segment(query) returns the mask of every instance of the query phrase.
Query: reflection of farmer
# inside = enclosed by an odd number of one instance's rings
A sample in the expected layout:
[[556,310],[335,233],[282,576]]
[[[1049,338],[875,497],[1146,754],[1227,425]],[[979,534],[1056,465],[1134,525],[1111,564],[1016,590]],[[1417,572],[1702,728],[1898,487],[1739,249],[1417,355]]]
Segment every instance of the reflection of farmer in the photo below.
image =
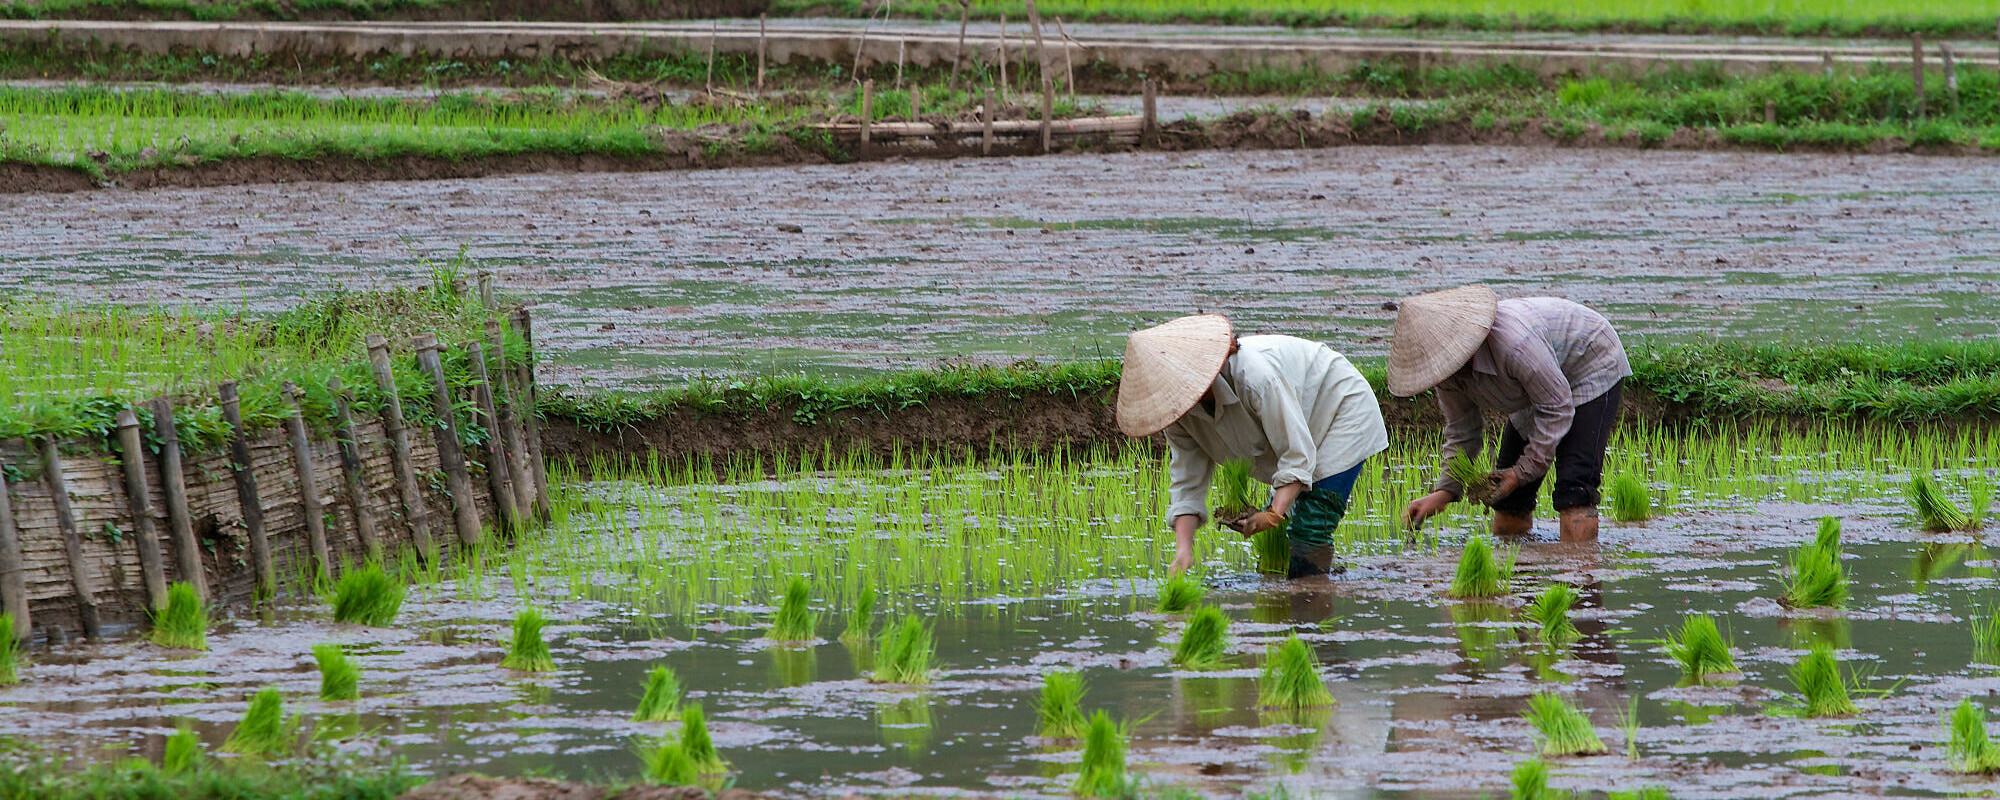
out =
[[[1599,490],[1604,452],[1618,412],[1622,379],[1632,373],[1617,333],[1603,316],[1579,304],[1556,298],[1497,299],[1492,289],[1476,285],[1404,299],[1398,309],[1388,366],[1388,388],[1398,396],[1411,396],[1435,387],[1445,422],[1443,456],[1448,460],[1459,451],[1476,458],[1484,440],[1484,411],[1509,414],[1496,459],[1493,532],[1503,537],[1529,534],[1538,488],[1553,463],[1557,475],[1553,495],[1563,541],[1591,541],[1597,537]],[[1406,523],[1417,525],[1463,495],[1463,487],[1446,474],[1431,493],[1410,503],[1404,514]]]
[[1332,562],[1331,536],[1345,512],[1347,499],[1364,459],[1387,448],[1386,432],[1377,399],[1366,380],[1343,356],[1320,344],[1283,335],[1235,338],[1224,316],[1187,316],[1129,336],[1117,402],[1117,423],[1126,435],[1140,437],[1163,431],[1171,449],[1171,505],[1168,513],[1177,539],[1174,572],[1187,570],[1194,563],[1194,534],[1207,517],[1206,503],[1215,466],[1222,461],[1246,460],[1252,476],[1275,487],[1270,505],[1231,526],[1247,537],[1285,523],[1292,554],[1288,577],[1325,574]]

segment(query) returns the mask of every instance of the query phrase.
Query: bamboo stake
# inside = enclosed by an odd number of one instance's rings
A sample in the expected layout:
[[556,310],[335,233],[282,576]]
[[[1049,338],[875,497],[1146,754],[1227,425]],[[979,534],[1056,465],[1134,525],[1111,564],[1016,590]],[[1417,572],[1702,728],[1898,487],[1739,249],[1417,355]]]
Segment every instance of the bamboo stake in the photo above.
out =
[[543,448],[539,427],[539,401],[534,369],[534,352],[530,311],[520,307],[514,313],[513,320],[517,334],[523,341],[524,357],[516,366],[522,400],[522,417],[525,423],[524,435],[526,439],[528,459],[535,490],[535,511],[538,519],[547,520],[551,510]]
[[351,400],[339,376],[329,377],[327,386],[333,397],[336,419],[335,436],[356,537],[366,550],[370,560],[379,561],[384,555],[366,483],[361,453],[361,442],[354,423],[351,408]]
[[870,145],[870,127],[872,123],[872,80],[864,80],[861,85],[861,106],[858,154],[864,156],[868,153]]
[[1074,72],[1072,56],[1072,45],[1078,44],[1066,32],[1063,22],[1060,17],[1056,17],[1055,22],[1058,29],[1059,36],[1063,41],[1063,50],[1065,69],[1065,85],[1070,98],[1074,101],[1076,89],[1074,79]]
[[918,121],[921,115],[921,87],[917,86],[913,84],[909,92],[910,108],[909,117],[910,121],[914,122]]
[[486,429],[485,446],[485,463],[489,493],[502,530],[513,532],[521,530],[512,480],[509,474],[508,459],[504,446],[504,435],[500,429],[482,345],[477,340],[462,344],[461,348],[469,357],[474,382],[473,389],[477,422]]
[[378,334],[369,334],[367,339],[371,368],[385,399],[383,424],[391,443],[392,463],[403,504],[405,518],[409,525],[413,542],[426,563],[436,563],[436,546],[431,532],[428,508],[414,468],[407,427],[389,357],[386,338]]
[[1822,53],[1822,63],[1825,75],[1829,79],[1834,77],[1836,73],[1835,60],[1832,53],[1830,51]]
[[532,475],[527,463],[524,436],[516,410],[518,393],[515,386],[520,382],[513,377],[508,368],[503,330],[497,318],[489,317],[484,325],[489,345],[491,375],[497,414],[497,425],[508,455],[506,465],[514,492],[514,505],[518,517],[526,517],[533,513],[535,494]]
[[152,404],[156,438],[160,440],[160,474],[171,538],[175,552],[177,571],[180,579],[192,585],[198,596],[206,600],[209,594],[199,541],[194,534],[186,491],[181,449],[176,430],[171,402],[163,397],[154,400]]
[[963,59],[965,41],[969,18],[969,13],[971,0],[959,0],[961,7],[961,23],[956,46],[954,52],[953,66],[948,86],[951,91],[955,92]]
[[167,584],[159,546],[158,532],[150,505],[150,494],[144,471],[145,463],[137,416],[128,407],[117,414],[116,423],[128,510],[133,519],[133,534],[141,567],[142,580],[150,609],[157,612],[166,606]]
[[999,24],[998,49],[999,54],[998,63],[998,81],[1001,99],[1003,103],[1009,102],[1008,89],[1008,82],[1006,68],[1009,59],[1007,49],[1006,26],[1007,19],[1006,12],[1002,11]]
[[460,442],[451,395],[442,366],[437,342],[434,336],[425,334],[415,337],[412,343],[421,369],[430,376],[433,386],[433,405],[438,421],[434,434],[447,485],[453,503],[455,529],[461,542],[467,545],[477,545],[482,533],[482,527],[472,490],[464,452]]
[[1777,118],[1775,100],[1767,100],[1764,107],[1764,124],[1768,126],[1776,124]]
[[898,39],[898,56],[895,77],[894,89],[898,91],[902,90],[903,80],[903,72],[907,49],[907,39]]
[[716,52],[717,40],[719,33],[719,20],[713,20],[710,40],[708,49],[705,82],[705,92],[713,93],[713,70]]
[[1035,39],[1037,68],[1042,97],[1041,140],[1041,153],[1046,154],[1052,151],[1052,112],[1053,82],[1048,67],[1048,58],[1038,11],[1033,0],[1024,0],[1032,31]]
[[495,308],[496,304],[494,288],[494,273],[489,270],[482,270],[477,273],[476,282],[478,294],[482,307],[490,311]]
[[290,381],[282,383],[281,391],[288,405],[289,413],[285,421],[293,457],[295,474],[299,487],[301,511],[305,524],[316,578],[322,582],[330,582],[332,560],[325,528],[325,513],[319,494],[308,434],[300,405],[301,389]]
[[1954,113],[1959,110],[1959,93],[1958,78],[1955,61],[1955,55],[1949,43],[1941,42],[1939,46],[1941,59],[1949,102]]
[[81,540],[75,521],[56,443],[53,439],[44,438],[40,441],[45,483],[53,503],[59,529],[63,537],[66,556],[84,635],[93,638],[98,635],[100,628],[94,585],[88,571],[89,565],[83,554]]
[[277,587],[275,570],[264,524],[263,510],[255,478],[246,430],[241,417],[237,385],[234,381],[219,385],[219,398],[224,418],[231,430],[229,446],[236,488],[249,544],[258,593],[266,598],[274,595]]
[[757,78],[756,91],[760,96],[764,90],[767,48],[766,30],[767,14],[759,13],[759,34],[757,56]]
[[1142,117],[1140,137],[1142,147],[1156,147],[1158,142],[1158,132],[1156,102],[1156,83],[1149,78],[1142,80]]
[[1911,39],[1912,43],[1912,68],[1917,118],[1922,119],[1926,117],[1925,98],[1924,50],[1921,34],[1913,34]]
[[0,635],[12,635],[17,642],[29,639],[32,628],[20,543],[4,469],[0,469],[0,610],[12,614],[14,626],[11,632],[0,632]]
[[990,87],[985,90],[984,103],[981,108],[982,135],[981,146],[982,155],[990,155],[994,139],[994,91]]

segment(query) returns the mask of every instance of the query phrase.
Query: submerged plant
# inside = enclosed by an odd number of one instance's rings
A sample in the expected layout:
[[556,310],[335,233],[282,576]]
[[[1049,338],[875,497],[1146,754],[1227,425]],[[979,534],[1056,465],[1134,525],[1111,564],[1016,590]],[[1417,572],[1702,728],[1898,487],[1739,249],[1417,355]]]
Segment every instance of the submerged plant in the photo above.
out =
[[1076,738],[1084,734],[1087,722],[1080,704],[1085,691],[1082,674],[1074,672],[1054,672],[1044,676],[1042,689],[1037,702],[1038,735],[1049,738]]
[[286,753],[291,747],[291,726],[283,711],[283,698],[277,688],[267,688],[260,691],[253,697],[244,717],[222,746],[221,751],[249,755],[274,755]]
[[1079,775],[1072,789],[1081,797],[1120,798],[1130,794],[1130,780],[1126,770],[1125,747],[1126,732],[1121,725],[1114,723],[1107,712],[1100,710],[1092,715],[1085,735]]
[[1840,674],[1838,662],[1830,648],[1814,647],[1811,652],[1791,667],[1790,675],[1801,702],[1801,712],[1808,717],[1838,716],[1855,713],[1857,709],[1850,699],[1846,683]]
[[390,625],[399,612],[405,596],[406,588],[402,582],[392,577],[377,564],[371,563],[343,574],[333,587],[332,609],[335,621],[379,627]]
[[1545,755],[1567,755],[1605,752],[1608,748],[1596,732],[1588,715],[1560,695],[1552,692],[1539,692],[1530,697],[1527,711],[1524,715],[1542,741],[1541,753]]
[[1944,532],[1970,529],[1974,521],[1949,500],[1928,473],[1919,472],[1914,475],[1907,488],[1909,500],[1923,529],[1933,532]]
[[205,758],[200,739],[184,722],[175,733],[168,736],[164,743],[161,766],[162,772],[170,776],[185,775],[199,770],[204,766]]
[[691,703],[682,707],[680,712],[681,726],[679,744],[689,762],[698,774],[713,774],[727,772],[728,763],[720,757],[706,726],[704,713],[700,703]]
[[633,719],[642,722],[667,721],[676,718],[679,713],[679,703],[682,692],[676,673],[667,666],[656,666],[647,676],[643,693]]
[[1261,706],[1279,708],[1296,708],[1319,707],[1333,705],[1334,700],[1319,673],[1319,662],[1310,647],[1294,633],[1283,643],[1269,647],[1259,680],[1259,702]]
[[810,592],[807,582],[801,577],[793,577],[767,634],[768,639],[781,642],[802,642],[814,639],[817,615],[809,608]]
[[1791,608],[1841,607],[1847,601],[1849,590],[1836,532],[1836,546],[1826,548],[1816,543],[1803,546],[1792,558],[1788,585],[1782,603]]
[[1653,516],[1653,506],[1649,489],[1643,481],[1631,474],[1621,474],[1610,483],[1607,492],[1613,519],[1619,522],[1640,522],[1648,520]]
[[1173,614],[1183,613],[1197,604],[1203,599],[1205,592],[1201,584],[1189,575],[1181,574],[1170,577],[1160,585],[1158,601],[1154,610],[1160,613]]
[[197,650],[208,650],[205,639],[208,622],[206,606],[192,585],[187,582],[174,582],[169,587],[166,605],[155,617],[151,640],[160,646]]
[[512,625],[512,637],[506,654],[501,663],[502,668],[532,672],[550,671],[555,669],[554,661],[542,633],[546,621],[537,610],[530,608],[519,612]]
[[354,700],[358,698],[358,669],[338,644],[327,643],[313,646],[312,651],[321,674],[320,699],[330,701]]
[[1498,596],[1505,593],[1511,580],[1513,571],[1513,557],[1511,553],[1503,560],[1497,559],[1486,535],[1468,535],[1452,582],[1447,592],[1448,596],[1459,598],[1482,598]]
[[867,641],[872,635],[873,614],[876,597],[869,583],[864,579],[858,592],[853,606],[849,609],[845,628],[839,640],[846,643],[859,643]]
[[1705,615],[1689,615],[1677,635],[1670,634],[1664,648],[1681,666],[1686,679],[1699,683],[1715,675],[1738,673],[1728,643],[1713,618]]
[[1220,608],[1213,606],[1201,606],[1189,615],[1172,660],[1176,664],[1186,669],[1207,670],[1221,667],[1227,644],[1228,617]]
[[1494,496],[1499,483],[1491,464],[1482,459],[1476,461],[1463,452],[1456,452],[1446,461],[1445,470],[1450,478],[1461,486],[1463,499],[1472,503],[1487,505],[1501,498]]
[[873,679],[878,682],[889,683],[924,684],[930,682],[930,663],[935,649],[932,630],[915,616],[907,616],[899,624],[888,627],[883,636],[877,653]]
[[1526,608],[1527,616],[1538,625],[1538,634],[1543,641],[1553,645],[1560,646],[1570,643],[1580,636],[1569,615],[1578,598],[1574,588],[1567,583],[1555,582],[1547,586]]
[[15,626],[13,613],[0,613],[0,686],[19,683],[19,641],[14,637]]

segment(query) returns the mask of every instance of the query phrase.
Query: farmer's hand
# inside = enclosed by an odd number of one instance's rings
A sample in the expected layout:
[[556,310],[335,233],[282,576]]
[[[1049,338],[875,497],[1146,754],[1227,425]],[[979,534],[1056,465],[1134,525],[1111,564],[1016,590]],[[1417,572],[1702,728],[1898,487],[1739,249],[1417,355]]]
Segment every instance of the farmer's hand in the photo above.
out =
[[1429,518],[1443,511],[1455,498],[1449,491],[1439,490],[1412,501],[1403,512],[1403,522],[1406,528],[1415,529]]
[[1498,502],[1514,493],[1522,484],[1516,468],[1511,467],[1495,471],[1490,478],[1494,483],[1494,490],[1491,497],[1493,502]]
[[1251,537],[1258,533],[1275,528],[1284,522],[1286,518],[1272,510],[1264,509],[1252,513],[1232,523],[1231,527],[1247,538]]

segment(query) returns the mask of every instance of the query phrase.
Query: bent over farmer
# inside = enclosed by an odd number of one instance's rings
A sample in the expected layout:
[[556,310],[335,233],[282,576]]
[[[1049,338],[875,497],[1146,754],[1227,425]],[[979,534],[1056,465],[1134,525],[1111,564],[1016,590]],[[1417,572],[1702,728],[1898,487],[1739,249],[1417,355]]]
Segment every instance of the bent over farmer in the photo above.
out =
[[[1496,536],[1521,537],[1533,531],[1532,513],[1542,481],[1553,465],[1556,475],[1553,496],[1562,541],[1587,542],[1597,538],[1602,465],[1609,436],[1618,415],[1623,378],[1633,374],[1616,331],[1603,316],[1584,306],[1559,298],[1499,299],[1489,287],[1474,285],[1404,299],[1398,307],[1388,364],[1390,392],[1406,398],[1434,388],[1445,422],[1442,455],[1447,464],[1459,452],[1476,459],[1484,442],[1484,413],[1496,412],[1507,416],[1493,475],[1492,530]],[[1466,493],[1447,469],[1430,494],[1410,503],[1404,513],[1405,524],[1414,527]]]
[[1176,538],[1175,574],[1193,566],[1195,533],[1208,518],[1207,500],[1215,466],[1224,461],[1245,460],[1253,477],[1274,487],[1269,506],[1230,525],[1246,538],[1284,524],[1291,551],[1288,578],[1327,574],[1333,561],[1332,535],[1344,515],[1348,498],[1365,458],[1387,449],[1387,436],[1379,404],[1368,382],[1342,355],[1321,344],[1288,336],[1262,335],[1237,338],[1223,315],[1186,316],[1133,334],[1128,338],[1116,407],[1117,423],[1127,436],[1142,437],[1163,431],[1171,450],[1169,518]]

